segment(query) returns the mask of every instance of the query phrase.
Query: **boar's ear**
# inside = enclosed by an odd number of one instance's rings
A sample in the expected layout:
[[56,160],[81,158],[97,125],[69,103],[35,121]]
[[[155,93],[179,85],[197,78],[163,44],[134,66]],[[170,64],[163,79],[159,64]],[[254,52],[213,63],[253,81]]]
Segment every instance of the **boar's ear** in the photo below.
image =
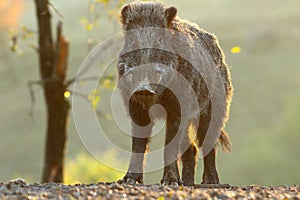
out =
[[169,26],[176,15],[177,13],[177,8],[172,6],[168,8],[165,10],[165,15],[167,22],[167,26]]
[[123,25],[127,23],[128,19],[127,21],[128,13],[130,10],[130,5],[128,4],[126,5],[124,5],[121,9],[120,16],[121,22]]

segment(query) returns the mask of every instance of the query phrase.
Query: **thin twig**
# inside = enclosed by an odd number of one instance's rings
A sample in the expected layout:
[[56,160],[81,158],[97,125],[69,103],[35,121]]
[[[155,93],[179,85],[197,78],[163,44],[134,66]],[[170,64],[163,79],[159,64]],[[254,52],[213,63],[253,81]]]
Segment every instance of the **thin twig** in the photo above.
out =
[[38,54],[40,51],[38,47],[34,45],[29,45],[29,46],[34,52]]
[[64,20],[64,17],[54,5],[48,1],[47,1],[49,5],[61,19]]
[[[95,81],[99,81],[100,79],[101,78],[97,76],[92,76],[88,77],[84,77],[76,81],[80,82]],[[73,78],[67,81],[66,86],[68,87],[73,84],[76,80],[76,77]],[[106,79],[111,77],[111,75],[106,75],[108,76],[103,76],[101,77],[102,79]],[[116,77],[113,77],[113,79],[114,81]]]
[[[86,97],[89,96],[83,93],[77,92],[71,91],[73,90],[68,90],[71,94],[75,95],[82,98],[82,99],[86,101],[90,104],[90,102],[88,98]],[[94,109],[98,117],[103,117],[104,119],[105,115],[103,113],[95,108],[96,109]]]
[[[75,80],[77,76],[77,78],[84,76],[83,75],[92,67],[92,63],[96,60],[94,59],[97,59],[97,57],[88,57],[87,64],[88,62],[87,66],[77,73],[76,77],[72,78],[71,80],[73,79]],[[106,50],[111,48],[111,43],[106,44],[106,42],[104,47],[104,45],[100,46],[102,47],[102,51],[105,52]]]
[[75,77],[70,79],[66,82],[66,86],[67,88],[75,82],[76,78]]

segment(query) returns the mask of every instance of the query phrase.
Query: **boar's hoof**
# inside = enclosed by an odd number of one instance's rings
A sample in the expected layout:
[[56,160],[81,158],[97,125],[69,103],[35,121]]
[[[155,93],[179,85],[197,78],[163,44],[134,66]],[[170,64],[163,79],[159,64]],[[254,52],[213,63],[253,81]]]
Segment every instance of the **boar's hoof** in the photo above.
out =
[[138,173],[127,173],[125,177],[123,178],[122,182],[127,184],[134,185],[137,183],[143,184],[143,175]]
[[133,178],[127,178],[126,183],[126,184],[135,185],[137,181]]
[[166,180],[162,179],[161,181],[161,185],[164,186],[168,185],[177,186],[182,185],[182,181],[181,180],[177,181],[171,180]]
[[194,186],[194,182],[189,180],[185,181],[183,181],[182,185],[187,186]]
[[203,180],[201,184],[219,184],[220,183],[218,175],[215,175],[211,176],[205,176],[204,175]]
[[174,186],[178,186],[180,185],[176,182],[171,182],[169,185],[167,182],[163,182],[162,185],[163,186],[170,185]]

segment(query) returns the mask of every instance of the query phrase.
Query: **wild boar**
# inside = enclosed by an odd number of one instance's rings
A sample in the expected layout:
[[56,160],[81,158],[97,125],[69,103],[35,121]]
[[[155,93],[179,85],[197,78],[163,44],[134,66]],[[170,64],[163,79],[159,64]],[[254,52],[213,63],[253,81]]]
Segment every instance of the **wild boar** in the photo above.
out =
[[[216,130],[217,139],[209,150],[204,155],[204,168],[202,184],[216,184],[220,182],[215,163],[216,149],[218,141],[224,150],[229,151],[231,147],[230,138],[224,130],[228,116],[233,90],[231,82],[231,76],[222,51],[215,36],[203,30],[193,23],[180,19],[177,15],[177,7],[168,7],[159,2],[134,2],[122,7],[120,17],[125,38],[125,44],[118,61],[118,73],[119,77],[118,86],[129,115],[132,121],[132,154],[128,170],[123,179],[125,183],[134,184],[138,182],[143,184],[143,175],[145,156],[153,125],[154,119],[164,117],[159,113],[151,115],[151,107],[157,104],[164,108],[166,115],[166,132],[164,156],[164,171],[161,184],[176,184],[193,185],[194,181],[197,149],[202,147],[210,125],[214,108],[211,87],[219,101],[224,102],[224,110],[222,111],[220,127]],[[205,72],[211,70],[219,75],[224,93],[223,98],[218,96],[220,87],[213,83],[216,77],[211,77],[210,73]],[[192,124],[195,130],[196,139],[194,142],[190,137],[188,131]],[[180,178],[178,162],[181,158],[182,164],[182,180]],[[183,35],[178,41],[174,37],[174,31]],[[193,55],[186,58],[175,51]],[[200,66],[200,70],[195,67],[194,62]]]

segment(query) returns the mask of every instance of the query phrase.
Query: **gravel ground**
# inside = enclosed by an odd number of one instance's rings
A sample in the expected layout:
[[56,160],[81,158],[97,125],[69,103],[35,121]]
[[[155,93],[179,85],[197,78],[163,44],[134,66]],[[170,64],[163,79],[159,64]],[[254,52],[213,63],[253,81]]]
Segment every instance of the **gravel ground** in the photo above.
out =
[[198,185],[194,187],[171,186],[149,185],[139,185],[133,186],[115,183],[110,183],[84,184],[66,185],[54,183],[40,184],[36,183],[32,184],[28,184],[22,179],[18,179],[7,182],[9,183],[0,183],[0,199],[155,199],[159,200],[170,199],[286,199],[300,199],[300,185],[286,186],[288,185],[276,186],[258,186],[254,185],[241,187],[237,186],[221,185],[215,185],[216,188],[210,188],[206,185]]

